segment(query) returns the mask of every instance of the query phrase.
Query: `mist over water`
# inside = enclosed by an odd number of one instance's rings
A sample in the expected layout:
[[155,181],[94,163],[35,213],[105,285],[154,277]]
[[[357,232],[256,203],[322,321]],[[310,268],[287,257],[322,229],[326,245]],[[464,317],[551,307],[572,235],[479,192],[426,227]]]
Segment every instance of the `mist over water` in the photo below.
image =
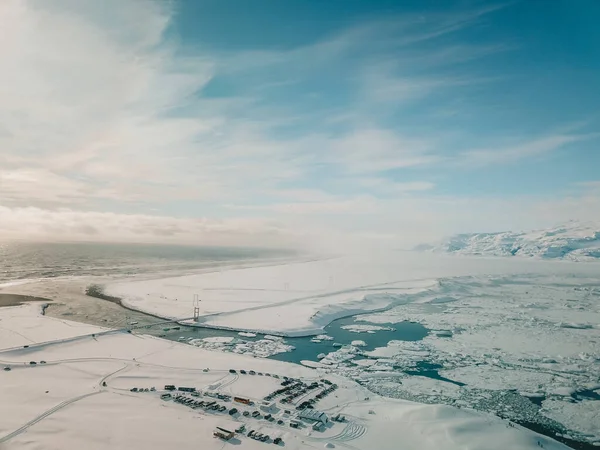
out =
[[128,276],[147,273],[172,272],[179,274],[215,265],[264,259],[287,257],[295,255],[292,251],[254,248],[212,247],[142,244],[68,243],[12,243],[0,243],[0,283],[30,279],[87,276]]

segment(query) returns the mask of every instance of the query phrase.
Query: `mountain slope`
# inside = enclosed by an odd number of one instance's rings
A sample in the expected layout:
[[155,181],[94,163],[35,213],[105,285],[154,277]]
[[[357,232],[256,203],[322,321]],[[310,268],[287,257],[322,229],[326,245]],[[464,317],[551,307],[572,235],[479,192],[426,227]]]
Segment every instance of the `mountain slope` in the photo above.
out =
[[547,259],[561,259],[577,261],[600,261],[600,223],[588,223],[570,222],[565,225],[550,229],[524,232],[475,233],[455,235],[438,245],[433,246],[431,251],[439,251],[458,254],[492,256],[513,256],[536,257]]

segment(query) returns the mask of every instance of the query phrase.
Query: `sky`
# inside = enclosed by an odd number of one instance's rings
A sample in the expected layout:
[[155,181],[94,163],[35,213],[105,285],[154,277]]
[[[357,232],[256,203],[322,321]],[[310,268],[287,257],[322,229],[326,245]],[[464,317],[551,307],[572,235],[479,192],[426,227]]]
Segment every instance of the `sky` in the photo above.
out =
[[401,248],[460,232],[515,230],[547,227],[569,220],[600,221],[600,2],[593,0],[517,0],[513,1],[371,0],[172,0],[2,0],[0,8],[0,238],[47,240],[127,241],[334,249],[373,245]]

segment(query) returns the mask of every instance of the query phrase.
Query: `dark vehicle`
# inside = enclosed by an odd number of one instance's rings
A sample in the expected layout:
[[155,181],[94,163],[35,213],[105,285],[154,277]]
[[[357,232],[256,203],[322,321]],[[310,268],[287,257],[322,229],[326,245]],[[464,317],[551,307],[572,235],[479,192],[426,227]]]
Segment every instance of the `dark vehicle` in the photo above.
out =
[[262,372],[258,372],[257,375],[262,376],[263,376],[263,373]]
[[269,377],[272,375],[270,373],[265,373],[264,375]]
[[254,429],[253,431],[252,429],[248,434],[247,436],[249,437],[253,437],[253,436],[255,433]]
[[282,420],[278,420],[277,423],[279,425],[283,425],[284,423],[284,421]]
[[252,411],[252,417],[260,417],[260,413],[258,411],[254,411],[253,413]]
[[172,391],[176,390],[176,387],[173,385],[165,385],[164,390]]
[[4,367],[4,371],[11,371],[11,368],[9,367]]
[[250,412],[248,411],[244,411],[243,414],[243,416],[247,416],[246,417],[250,415]]
[[275,378],[279,379],[280,378],[279,375],[275,374],[271,375]]
[[45,360],[41,360],[40,363],[41,364],[46,364],[46,361]]
[[134,387],[135,388],[131,388],[130,391],[133,392],[138,392],[138,388]]
[[28,364],[32,365],[36,365],[38,364],[34,361],[30,361],[30,363]]
[[242,374],[246,374],[247,372],[244,370],[240,370],[241,375]]
[[238,413],[238,410],[236,408],[232,408],[229,412],[229,415],[234,415]]
[[230,369],[229,372],[230,373],[234,374],[238,372],[237,371],[233,369]]
[[256,375],[256,372],[252,370],[248,372],[250,373],[248,374],[252,375]]
[[273,442],[275,445],[279,445],[282,441],[283,440],[279,437],[275,438]]
[[299,428],[299,425],[297,423],[293,422],[291,422],[290,425],[290,427],[298,429],[296,428]]

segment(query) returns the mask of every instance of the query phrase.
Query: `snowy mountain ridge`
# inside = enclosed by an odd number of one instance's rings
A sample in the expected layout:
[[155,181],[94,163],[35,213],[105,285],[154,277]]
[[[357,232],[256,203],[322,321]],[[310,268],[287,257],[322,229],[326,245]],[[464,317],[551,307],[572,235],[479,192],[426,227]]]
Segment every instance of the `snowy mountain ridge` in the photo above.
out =
[[560,259],[576,261],[600,261],[600,223],[591,223],[569,222],[564,225],[549,229],[521,232],[472,233],[455,235],[436,245],[429,246],[425,245],[417,246],[417,250],[422,250],[468,255],[536,257],[546,259]]

